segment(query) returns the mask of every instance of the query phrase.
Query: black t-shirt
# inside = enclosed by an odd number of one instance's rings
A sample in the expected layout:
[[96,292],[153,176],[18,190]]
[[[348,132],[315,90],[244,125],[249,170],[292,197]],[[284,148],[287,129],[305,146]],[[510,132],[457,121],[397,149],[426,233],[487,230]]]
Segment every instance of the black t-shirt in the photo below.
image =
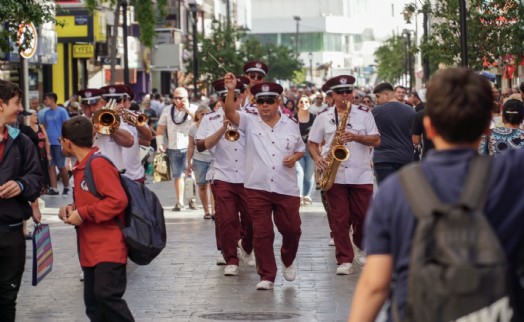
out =
[[409,106],[397,101],[393,101],[375,107],[371,110],[380,134],[381,144],[375,148],[373,159],[374,163],[388,162],[389,163],[406,164],[413,161],[413,146],[411,134],[412,121],[415,116],[415,111]]
[[419,110],[421,111],[416,112],[415,119],[414,117],[412,128],[412,135],[416,135],[421,136],[423,149],[421,157],[424,158],[427,154],[427,152],[435,148],[432,142],[432,141],[427,138],[423,124],[424,110]]
[[[316,117],[317,116],[311,113],[309,115],[309,121],[305,123],[303,123],[299,121],[299,127],[302,138],[304,143],[307,143],[310,130]],[[298,121],[298,115],[296,114],[294,116]]]

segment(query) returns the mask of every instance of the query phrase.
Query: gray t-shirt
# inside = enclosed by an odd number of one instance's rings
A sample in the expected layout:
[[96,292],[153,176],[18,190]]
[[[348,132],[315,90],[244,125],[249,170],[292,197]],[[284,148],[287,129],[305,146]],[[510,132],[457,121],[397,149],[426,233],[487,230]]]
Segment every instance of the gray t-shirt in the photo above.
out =
[[383,104],[375,107],[371,110],[373,115],[381,137],[381,142],[379,146],[375,148],[373,159],[374,163],[386,162],[391,163],[406,164],[413,161],[414,157],[414,149],[411,136],[411,126],[416,113],[412,108],[405,104],[395,101]]

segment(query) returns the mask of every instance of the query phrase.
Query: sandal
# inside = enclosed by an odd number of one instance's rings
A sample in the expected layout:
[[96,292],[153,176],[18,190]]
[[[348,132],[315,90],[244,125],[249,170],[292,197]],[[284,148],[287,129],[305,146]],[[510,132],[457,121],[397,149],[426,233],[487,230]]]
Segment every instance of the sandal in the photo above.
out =
[[206,213],[203,218],[207,220],[211,219],[212,218],[211,214],[207,213]]

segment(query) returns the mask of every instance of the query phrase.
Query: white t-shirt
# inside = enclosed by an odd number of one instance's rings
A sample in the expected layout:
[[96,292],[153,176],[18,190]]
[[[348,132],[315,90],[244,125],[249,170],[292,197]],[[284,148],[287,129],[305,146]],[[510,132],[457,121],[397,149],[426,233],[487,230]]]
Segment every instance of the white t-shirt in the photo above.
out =
[[[231,183],[244,183],[245,155],[245,136],[244,132],[239,130],[240,138],[236,141],[232,142],[227,140],[223,136],[217,144],[209,150],[213,160],[206,179],[209,180],[219,180]],[[203,140],[217,132],[223,125],[225,117],[223,109],[207,113],[203,118],[195,136],[195,140]]]
[[275,124],[273,128],[268,125],[255,113],[245,113],[239,113],[240,119],[238,128],[245,133],[246,143],[245,175],[244,184],[246,188],[261,190],[292,196],[300,196],[299,191],[295,167],[290,168],[283,165],[283,159],[297,152],[305,152],[305,145],[302,140],[299,128],[298,123],[287,116],[281,115],[280,120]]
[[[201,152],[198,151],[195,146],[193,157],[194,161],[195,160],[206,162],[211,162],[213,158],[208,150]],[[198,126],[197,128],[197,124],[194,124],[190,127],[188,135],[194,138],[195,143],[196,145],[196,134],[199,128]]]
[[[342,162],[339,166],[335,180],[337,184],[373,184],[373,174],[371,166],[371,154],[368,146],[355,142],[348,142],[343,145],[351,152],[348,160]],[[335,120],[335,108],[332,107],[317,115],[309,133],[309,141],[316,143],[321,143],[325,141],[321,154],[325,158],[331,149],[331,143],[334,137],[337,128]],[[353,106],[346,124],[346,131],[362,135],[374,135],[379,134],[373,115],[367,107],[359,106]],[[338,115],[339,119],[342,115]]]
[[[193,123],[191,117],[188,113],[186,118],[185,111],[180,111],[173,106],[175,105],[169,105],[164,108],[161,115],[159,120],[158,125],[166,126],[167,130],[168,144],[168,149],[187,149],[188,145],[188,135],[189,129]],[[191,103],[189,108],[191,112],[195,113],[197,106]],[[174,108],[174,114],[175,122],[173,122],[171,112]]]
[[[101,153],[108,157],[112,161],[119,171],[124,170],[125,166],[123,159],[123,147],[117,144],[110,135],[103,134],[97,133],[94,139],[93,145],[98,147]],[[121,121],[119,129],[125,130],[132,134],[130,127],[121,119]]]
[[128,126],[134,138],[134,143],[132,147],[122,149],[123,158],[126,171],[125,171],[124,175],[133,180],[140,179],[144,177],[144,168],[141,161],[140,156],[140,149],[138,131],[134,126]]

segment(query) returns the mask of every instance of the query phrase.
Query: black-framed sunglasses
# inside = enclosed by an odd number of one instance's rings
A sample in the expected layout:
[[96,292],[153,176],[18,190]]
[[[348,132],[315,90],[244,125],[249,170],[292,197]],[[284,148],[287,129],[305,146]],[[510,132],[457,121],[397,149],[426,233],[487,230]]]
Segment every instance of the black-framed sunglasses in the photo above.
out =
[[342,88],[338,89],[334,89],[333,91],[337,94],[348,94],[352,93],[352,89],[348,88]]
[[257,79],[255,80],[260,80],[264,79],[264,75],[263,75],[259,73],[256,73],[252,72],[254,73],[249,73],[248,75],[250,79],[254,80]]
[[371,103],[371,101],[369,100],[364,100],[361,102],[366,103]]
[[269,105],[275,104],[277,102],[276,98],[272,97],[270,97],[264,98],[260,97],[256,99],[256,104],[261,105],[265,104],[266,102]]
[[[228,96],[221,96],[220,99],[224,104],[226,100],[226,98]],[[236,102],[238,98],[238,97],[236,94],[234,97],[234,101]]]

